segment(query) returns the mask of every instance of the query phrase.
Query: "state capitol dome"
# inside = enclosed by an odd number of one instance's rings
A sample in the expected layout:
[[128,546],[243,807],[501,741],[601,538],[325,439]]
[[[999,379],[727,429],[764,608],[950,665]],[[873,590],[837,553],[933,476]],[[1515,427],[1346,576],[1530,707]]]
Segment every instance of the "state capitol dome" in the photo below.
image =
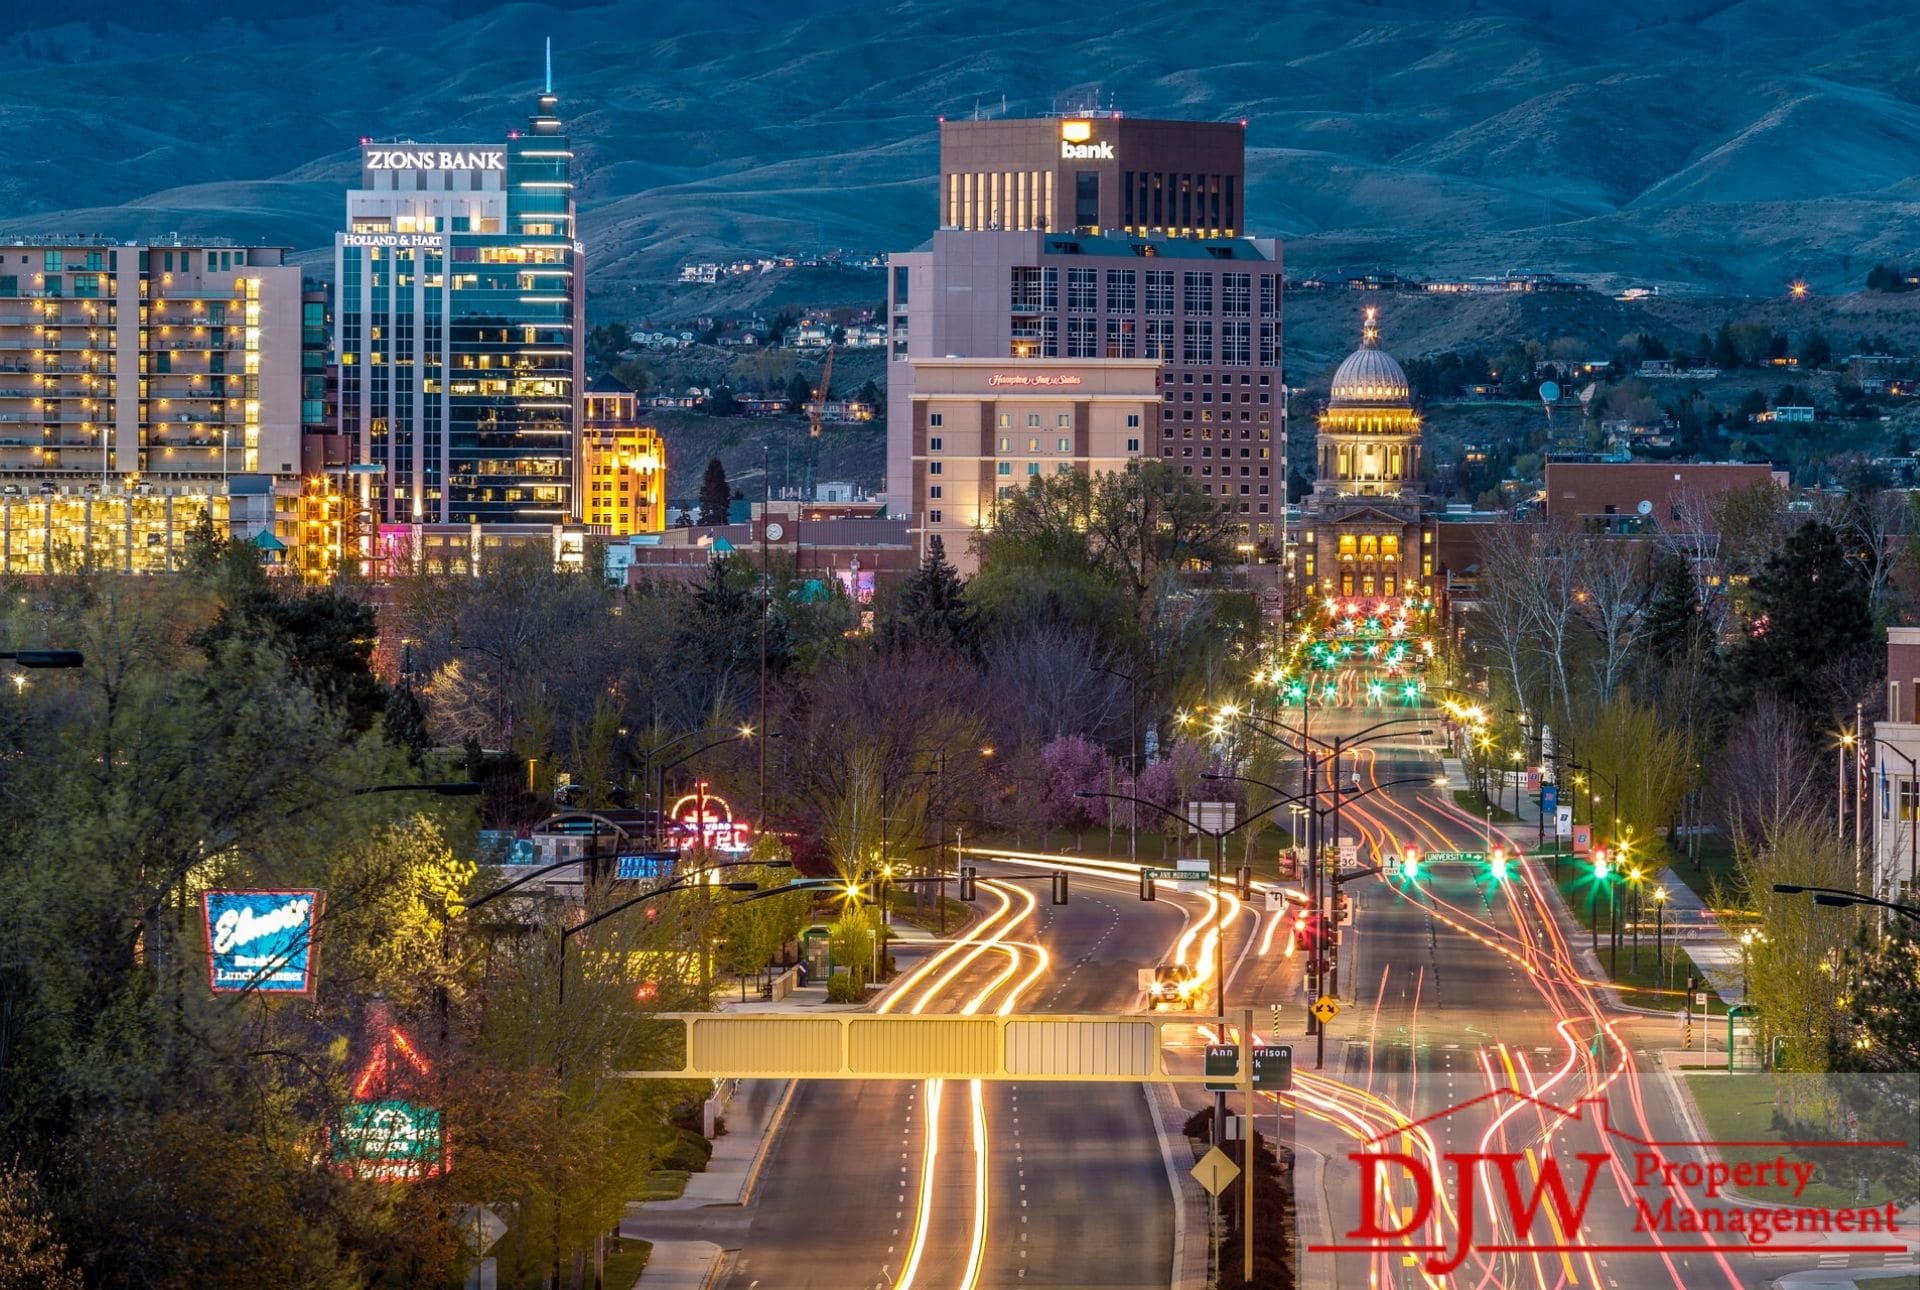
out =
[[1334,407],[1383,403],[1408,404],[1412,400],[1405,372],[1392,356],[1380,348],[1370,309],[1361,347],[1351,353],[1339,366],[1332,379],[1330,401]]
[[1414,407],[1406,373],[1393,357],[1378,347],[1377,313],[1371,307],[1365,311],[1362,344],[1339,365],[1332,380],[1330,398],[1319,416],[1317,493],[1334,496],[1398,497],[1417,490],[1421,476],[1420,418]]

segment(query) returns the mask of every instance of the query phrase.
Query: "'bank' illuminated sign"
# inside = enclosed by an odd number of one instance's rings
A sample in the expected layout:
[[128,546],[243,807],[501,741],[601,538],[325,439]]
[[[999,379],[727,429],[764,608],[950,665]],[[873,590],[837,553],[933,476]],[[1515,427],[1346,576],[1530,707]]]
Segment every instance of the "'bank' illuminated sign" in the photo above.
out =
[[307,993],[312,989],[313,935],[322,896],[318,891],[209,891],[202,893],[208,940],[210,985],[215,992],[236,992],[252,989],[265,993]]
[[1088,120],[1064,120],[1060,125],[1061,147],[1061,158],[1071,160],[1114,160],[1116,156],[1113,145],[1109,142],[1097,142],[1092,140],[1092,122]]
[[364,160],[367,170],[504,171],[504,149],[486,149],[376,148],[365,151]]

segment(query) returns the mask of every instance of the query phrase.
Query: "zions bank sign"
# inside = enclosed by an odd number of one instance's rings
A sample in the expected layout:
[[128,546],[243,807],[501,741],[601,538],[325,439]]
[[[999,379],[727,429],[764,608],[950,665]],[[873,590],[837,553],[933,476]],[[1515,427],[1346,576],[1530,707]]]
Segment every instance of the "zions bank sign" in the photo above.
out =
[[504,171],[504,150],[497,148],[434,148],[374,146],[366,148],[363,154],[365,169],[369,171]]
[[1061,159],[1072,160],[1115,160],[1116,156],[1113,143],[1104,141],[1097,141],[1092,138],[1093,123],[1088,120],[1066,120],[1061,122]]

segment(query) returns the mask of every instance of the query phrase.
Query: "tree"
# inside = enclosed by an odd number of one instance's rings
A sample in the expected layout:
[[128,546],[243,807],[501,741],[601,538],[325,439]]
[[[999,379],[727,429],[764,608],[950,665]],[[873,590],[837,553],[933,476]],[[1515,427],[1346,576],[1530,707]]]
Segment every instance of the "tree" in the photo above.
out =
[[1833,526],[1810,520],[1790,535],[1752,582],[1747,629],[1733,655],[1734,673],[1745,695],[1772,694],[1813,699],[1812,716],[1842,702],[1851,704],[1851,694],[1835,693],[1833,679],[1844,676],[1847,668],[1873,652],[1874,636],[1869,589],[1856,564],[1849,560]]
[[0,1167],[0,1290],[82,1290],[79,1273],[68,1266],[66,1248],[55,1231],[33,1174],[16,1163]]
[[895,615],[889,626],[889,637],[896,642],[908,638],[967,654],[976,653],[979,644],[975,608],[966,600],[966,584],[946,558],[943,539],[936,534],[929,537],[926,556],[919,567],[902,582],[895,605]]
[[592,327],[588,333],[586,343],[587,358],[595,370],[602,372],[611,371],[620,361],[620,354],[631,345],[631,334],[626,324],[619,322],[611,322]]
[[886,401],[885,392],[875,379],[870,378],[859,388],[855,399],[871,408],[876,418],[884,418],[886,414]]
[[383,716],[383,733],[387,741],[406,750],[410,760],[417,765],[432,746],[432,740],[427,728],[424,710],[410,686],[401,685],[390,692]]
[[1684,557],[1664,552],[1656,558],[1652,580],[1655,588],[1646,614],[1645,629],[1647,652],[1657,661],[1666,664],[1692,653],[1705,642],[1707,635],[1693,571]]
[[1885,263],[1875,265],[1867,274],[1865,283],[1867,291],[1886,293],[1894,293],[1903,292],[1909,289],[1905,274],[1898,266]]
[[1076,734],[1056,739],[1041,749],[1040,766],[1044,778],[1040,787],[1042,803],[1051,826],[1074,832],[1076,850],[1082,845],[1084,831],[1106,816],[1106,802],[1077,796],[1082,791],[1100,793],[1107,791],[1109,763],[1104,751],[1083,736]]
[[789,410],[796,413],[803,411],[813,396],[813,386],[803,374],[796,372],[788,380],[785,393]]
[[704,526],[722,525],[728,522],[729,505],[732,492],[724,466],[716,456],[710,459],[705,469],[700,489],[698,523]]
[[1803,339],[1799,354],[1800,366],[1805,370],[1814,370],[1832,361],[1832,350],[1830,342],[1819,330],[1815,329],[1807,334]]
[[1758,1010],[1764,1052],[1776,1035],[1788,1039],[1790,1063],[1796,1068],[1817,1070],[1825,1067],[1842,985],[1837,968],[1852,920],[1820,908],[1804,895],[1790,896],[1772,891],[1773,883],[1847,888],[1855,872],[1851,850],[1836,839],[1830,822],[1802,816],[1779,823],[1762,834],[1736,839],[1735,859],[1747,907],[1758,912],[1757,936],[1745,947],[1748,996]]
[[1729,371],[1743,365],[1741,354],[1733,338],[1730,323],[1723,322],[1715,335],[1711,352],[1713,365],[1723,371]]
[[1648,627],[1644,612],[1650,592],[1645,557],[1636,544],[1631,545],[1609,537],[1596,535],[1588,537],[1580,554],[1581,589],[1575,595],[1577,610],[1600,648],[1593,664],[1599,703],[1611,702]]

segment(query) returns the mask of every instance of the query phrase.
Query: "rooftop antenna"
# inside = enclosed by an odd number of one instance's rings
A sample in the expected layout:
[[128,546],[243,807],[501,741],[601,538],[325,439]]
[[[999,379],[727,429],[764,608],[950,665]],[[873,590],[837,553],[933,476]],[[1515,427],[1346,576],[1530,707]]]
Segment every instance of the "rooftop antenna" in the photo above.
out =
[[552,87],[551,36],[545,40],[545,94],[552,95]]

